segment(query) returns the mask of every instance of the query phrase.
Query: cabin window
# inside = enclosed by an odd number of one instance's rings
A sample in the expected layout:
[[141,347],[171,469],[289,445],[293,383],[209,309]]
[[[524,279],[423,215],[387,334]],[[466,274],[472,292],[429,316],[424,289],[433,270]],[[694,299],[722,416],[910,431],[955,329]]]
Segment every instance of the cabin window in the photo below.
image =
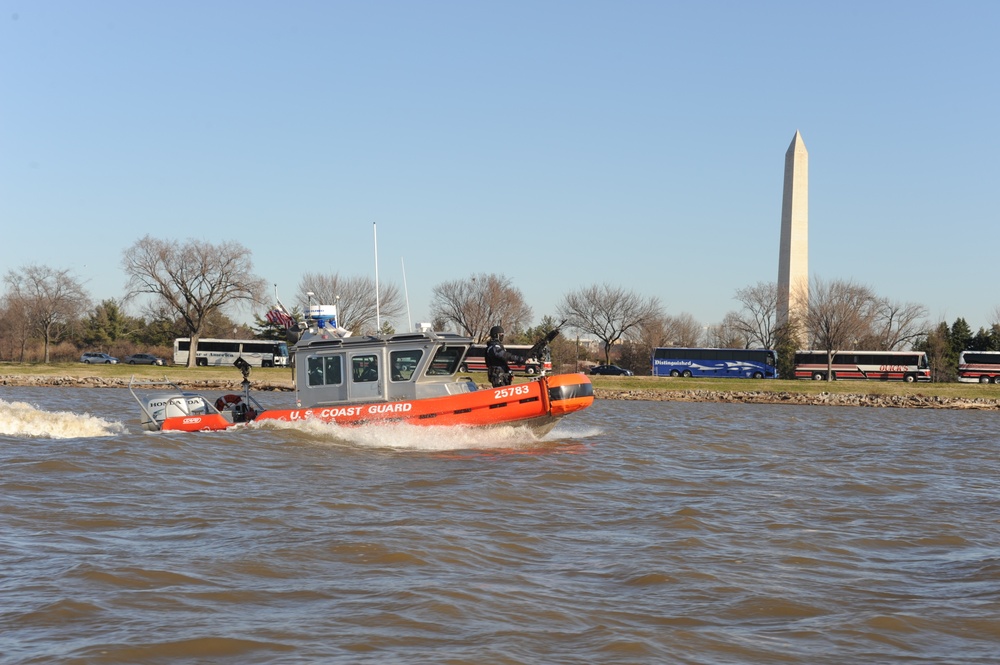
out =
[[424,352],[416,350],[394,351],[390,353],[390,373],[392,381],[409,381],[413,376],[415,370]]
[[324,357],[324,372],[326,385],[336,385],[343,383],[342,370],[342,358],[339,356]]
[[431,362],[426,374],[429,375],[450,375],[455,373],[466,350],[466,347],[457,346],[453,347],[440,347]]
[[313,386],[334,385],[341,384],[343,380],[342,375],[342,360],[341,356],[327,356],[325,357],[309,357],[307,361],[308,385]]
[[357,355],[352,358],[352,374],[354,382],[371,382],[378,381],[379,377],[378,368],[378,356],[373,354]]

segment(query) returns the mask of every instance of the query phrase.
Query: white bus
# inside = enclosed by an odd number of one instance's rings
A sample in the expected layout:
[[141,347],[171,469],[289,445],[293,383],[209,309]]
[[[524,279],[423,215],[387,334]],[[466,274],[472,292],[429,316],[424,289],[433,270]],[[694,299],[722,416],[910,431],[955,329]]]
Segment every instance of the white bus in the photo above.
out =
[[800,350],[795,353],[794,378],[800,379],[826,380],[828,371],[832,370],[832,380],[865,380],[922,382],[932,380],[927,354],[919,351],[861,351],[855,350],[837,351],[832,360],[832,368],[828,367],[827,351],[821,350]]
[[[232,365],[240,356],[251,366],[262,367],[288,366],[289,362],[289,354],[286,342],[271,340],[246,340],[203,338],[198,340],[196,355],[196,366],[221,365]],[[180,365],[187,365],[190,351],[190,338],[177,338],[174,342],[173,363]]]
[[1000,383],[1000,351],[973,351],[967,350],[960,353],[958,363],[958,381],[972,383]]

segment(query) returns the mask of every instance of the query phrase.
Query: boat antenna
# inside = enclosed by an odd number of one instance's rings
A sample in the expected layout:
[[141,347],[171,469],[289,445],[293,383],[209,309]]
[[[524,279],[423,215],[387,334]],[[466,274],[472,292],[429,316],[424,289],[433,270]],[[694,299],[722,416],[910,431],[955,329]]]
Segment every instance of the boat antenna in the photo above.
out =
[[410,306],[408,298],[408,293],[406,279],[405,267],[405,263],[402,256],[401,260],[404,288],[404,295],[406,302],[407,314],[408,322],[408,326],[407,331],[413,331],[412,323],[410,315]]
[[278,292],[277,285],[275,282],[274,286],[274,291],[276,307],[283,313],[291,317],[291,312],[285,307],[278,297]]
[[376,311],[376,335],[381,331],[379,300],[378,262],[377,247],[377,228],[376,223],[373,222],[374,255],[375,267],[375,289]]

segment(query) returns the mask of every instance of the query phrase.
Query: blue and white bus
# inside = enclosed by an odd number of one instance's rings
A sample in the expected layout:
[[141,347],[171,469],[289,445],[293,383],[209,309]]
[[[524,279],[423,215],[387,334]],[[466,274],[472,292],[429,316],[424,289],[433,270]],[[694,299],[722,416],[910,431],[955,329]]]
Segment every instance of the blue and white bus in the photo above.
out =
[[652,376],[693,377],[768,378],[772,379],[778,376],[776,367],[777,355],[774,350],[759,349],[686,348],[670,347],[661,347],[654,350],[652,361]]

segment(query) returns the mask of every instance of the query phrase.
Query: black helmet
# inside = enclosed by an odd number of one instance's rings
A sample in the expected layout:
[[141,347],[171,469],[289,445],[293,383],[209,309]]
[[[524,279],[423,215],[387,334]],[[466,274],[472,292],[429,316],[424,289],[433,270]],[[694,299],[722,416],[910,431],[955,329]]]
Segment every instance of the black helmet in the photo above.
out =
[[504,331],[501,326],[497,325],[492,327],[489,332],[490,338],[495,339],[502,342],[504,335]]

